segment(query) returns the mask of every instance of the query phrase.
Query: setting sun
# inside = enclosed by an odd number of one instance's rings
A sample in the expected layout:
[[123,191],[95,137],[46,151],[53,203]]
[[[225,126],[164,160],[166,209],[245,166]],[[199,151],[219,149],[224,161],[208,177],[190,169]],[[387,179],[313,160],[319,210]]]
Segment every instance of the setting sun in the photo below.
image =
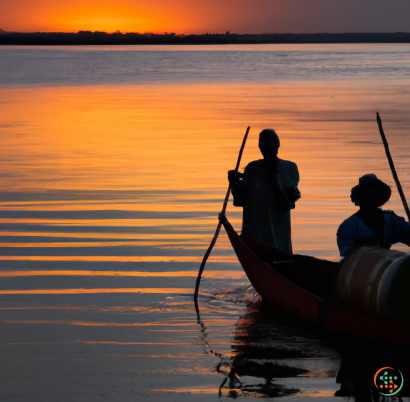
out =
[[[47,0],[40,2],[36,1],[30,2],[23,0],[18,1],[12,4],[4,4],[0,1],[0,5],[3,11],[0,17],[0,28],[5,30],[26,32],[35,31],[76,32],[82,30],[113,32],[117,30],[124,32],[161,32],[178,30],[182,31],[184,27],[180,16],[184,14],[183,10],[164,4],[158,5],[142,1],[114,1],[110,0],[98,1],[85,1],[75,0],[68,2],[55,2]],[[21,14],[21,7],[16,7],[17,3],[24,7],[25,12]]]
[[177,18],[173,17],[171,22],[169,17],[159,10],[152,9],[152,7],[143,7],[127,5],[113,5],[111,1],[106,1],[106,4],[99,4],[98,8],[93,5],[79,3],[77,7],[68,10],[56,11],[55,14],[51,15],[46,23],[50,26],[55,26],[54,30],[69,32],[75,32],[79,30],[84,30],[114,32],[118,30],[122,32],[161,32],[175,28],[179,25]]

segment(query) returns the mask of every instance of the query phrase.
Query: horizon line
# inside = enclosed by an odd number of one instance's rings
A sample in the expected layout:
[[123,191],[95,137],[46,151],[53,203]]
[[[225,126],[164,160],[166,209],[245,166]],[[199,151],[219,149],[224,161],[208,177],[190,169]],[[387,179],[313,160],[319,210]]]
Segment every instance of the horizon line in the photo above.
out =
[[86,30],[70,31],[7,31],[0,28],[0,34],[96,34],[119,35],[153,35],[176,36],[196,36],[219,35],[229,36],[232,35],[247,35],[251,36],[262,35],[343,35],[376,34],[386,35],[397,34],[410,34],[410,31],[394,31],[384,32],[376,31],[334,32],[272,32],[250,33],[246,33],[231,32],[228,30],[224,32],[182,33],[177,33],[170,31],[159,32],[147,31],[142,32],[134,31],[130,31],[122,32],[121,30],[111,31]]

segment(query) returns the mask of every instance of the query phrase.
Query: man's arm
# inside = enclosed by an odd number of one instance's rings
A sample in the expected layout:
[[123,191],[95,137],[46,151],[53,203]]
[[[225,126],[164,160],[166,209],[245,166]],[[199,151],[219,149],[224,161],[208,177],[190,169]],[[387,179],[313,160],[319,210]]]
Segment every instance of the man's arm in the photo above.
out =
[[342,236],[338,234],[337,237],[337,243],[339,251],[340,256],[342,257],[346,257],[355,246],[355,242],[350,239],[344,236]]
[[300,178],[300,177],[297,165],[294,163],[292,163],[292,167],[291,171],[292,179],[294,186],[283,189],[283,191],[289,203],[290,209],[294,209],[295,207],[295,203],[301,198],[301,194],[299,189],[298,186]]
[[392,229],[392,243],[403,243],[410,247],[410,223],[408,222],[402,217],[397,216],[393,211],[391,211]]
[[234,198],[233,203],[234,206],[239,207],[243,207],[244,202],[245,190],[245,184],[243,180],[244,175],[234,170],[230,170],[232,171],[228,171],[228,180],[230,184],[231,191]]

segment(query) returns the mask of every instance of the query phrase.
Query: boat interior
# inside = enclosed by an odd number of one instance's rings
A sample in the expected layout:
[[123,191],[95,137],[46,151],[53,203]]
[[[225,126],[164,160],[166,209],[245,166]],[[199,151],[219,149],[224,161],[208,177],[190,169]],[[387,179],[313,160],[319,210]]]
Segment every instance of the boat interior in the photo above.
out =
[[273,247],[253,240],[247,239],[240,237],[243,242],[256,256],[267,264],[277,272],[300,287],[322,299],[332,299],[334,295],[339,273],[343,265],[339,262],[334,262],[318,259],[310,256],[298,255],[297,254],[291,255],[283,252]]

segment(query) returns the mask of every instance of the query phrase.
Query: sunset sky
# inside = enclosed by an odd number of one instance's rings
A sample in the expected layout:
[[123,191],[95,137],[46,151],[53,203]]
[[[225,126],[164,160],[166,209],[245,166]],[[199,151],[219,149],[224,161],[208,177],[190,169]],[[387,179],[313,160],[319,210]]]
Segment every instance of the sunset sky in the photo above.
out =
[[36,31],[58,31],[75,32],[79,30],[100,30],[112,32],[118,29],[124,32],[156,32],[197,33],[230,31],[240,33],[287,32],[383,32],[410,31],[410,1],[406,0],[11,0],[0,0],[0,28],[7,31],[31,32]]

